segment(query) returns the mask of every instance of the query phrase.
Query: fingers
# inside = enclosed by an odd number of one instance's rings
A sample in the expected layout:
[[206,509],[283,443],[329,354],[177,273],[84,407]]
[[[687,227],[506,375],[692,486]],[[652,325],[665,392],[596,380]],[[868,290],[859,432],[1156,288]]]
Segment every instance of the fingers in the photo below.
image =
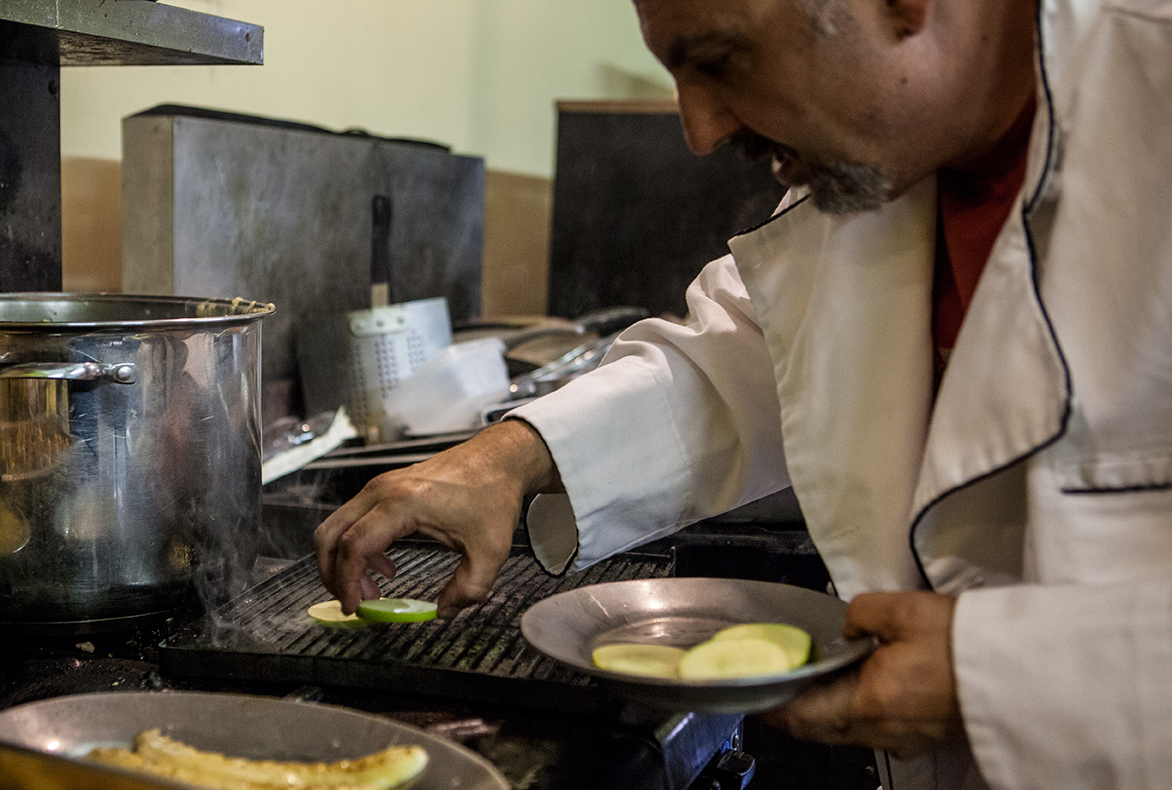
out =
[[368,570],[374,570],[389,577],[394,575],[394,567],[385,553],[388,546],[407,532],[404,528],[400,519],[382,512],[377,506],[339,535],[334,542],[333,555],[333,585],[329,588],[342,603],[344,613],[354,612],[361,600],[379,597],[379,589],[367,574]]
[[377,498],[366,489],[332,513],[314,532],[315,552],[319,573],[326,588],[333,592],[336,581],[336,560],[339,540],[341,536],[368,513],[377,503]]
[[340,508],[318,527],[314,535],[316,559],[323,586],[341,601],[343,612],[352,613],[361,600],[380,597],[378,587],[367,575],[368,569],[389,578],[395,575],[395,565],[385,553],[386,548],[395,540],[411,531],[404,517],[394,505],[394,499],[382,500],[375,487],[369,485],[360,494]]
[[832,745],[851,744],[889,751],[896,756],[910,757],[947,742],[951,725],[945,727],[945,722],[907,718],[907,711],[878,709],[872,699],[870,670],[865,664],[862,669],[857,669],[830,681],[812,686],[787,705],[758,715],[764,722],[781,729],[798,739]]
[[488,428],[475,438],[406,469],[384,473],[368,483],[362,491],[323,522],[315,532],[315,552],[322,583],[341,601],[343,612],[353,612],[362,598],[378,595],[367,575],[370,570],[391,578],[396,570],[384,552],[393,541],[418,531],[465,555],[439,600],[441,615],[452,617],[462,608],[486,599],[508,554],[525,492],[533,485],[550,485],[552,459],[532,429],[514,425]]
[[334,581],[334,560],[337,536],[350,524],[339,510],[334,512],[327,520],[318,526],[314,533],[315,553],[319,574],[325,587],[332,592]]
[[784,729],[798,738],[832,744],[850,743],[888,750],[899,756],[911,756],[928,749],[963,741],[964,735],[951,659],[951,621],[955,603],[954,597],[927,592],[862,594],[848,605],[844,631],[848,636],[875,635],[879,642],[874,652],[852,671],[827,682],[810,687],[791,703],[761,717],[767,722]]
[[364,575],[359,580],[361,593],[360,598],[363,600],[373,600],[381,597],[381,591],[377,583],[370,576]]
[[505,545],[502,552],[500,547],[484,547],[479,551],[471,551],[466,553],[453,575],[443,589],[437,602],[439,616],[446,619],[454,618],[461,609],[484,601],[490,596],[496,579],[509,553],[509,545]]
[[360,494],[333,514],[315,530],[316,559],[323,584],[341,602],[344,613],[352,613],[363,599],[379,597],[379,590],[367,574],[371,570],[391,579],[395,574],[395,565],[384,552],[393,541],[418,531],[465,555],[439,597],[440,616],[453,618],[461,609],[486,599],[510,550],[519,504],[498,502],[486,504],[482,491],[432,482],[425,485],[402,476],[385,476],[370,483]]
[[768,724],[783,730],[798,739],[836,745],[856,742],[858,734],[853,731],[852,701],[858,682],[858,670],[840,676],[831,681],[811,687],[790,703],[783,707],[764,712],[759,717]]
[[866,593],[856,596],[848,605],[843,631],[845,636],[852,638],[869,635],[874,635],[883,642],[893,641],[897,637],[898,623],[889,603],[890,598],[888,594],[880,593]]
[[954,604],[954,598],[925,591],[896,593],[867,593],[856,596],[848,605],[843,631],[846,637],[873,635],[884,643],[901,641],[909,638],[914,634],[950,628]]
[[369,566],[371,570],[380,574],[385,578],[389,580],[394,578],[397,570],[394,560],[393,560],[383,552],[372,558]]

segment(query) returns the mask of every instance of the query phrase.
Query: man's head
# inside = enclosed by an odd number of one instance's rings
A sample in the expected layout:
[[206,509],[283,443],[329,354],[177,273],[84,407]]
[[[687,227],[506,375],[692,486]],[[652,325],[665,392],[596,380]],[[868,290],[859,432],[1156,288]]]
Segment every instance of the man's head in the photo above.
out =
[[645,42],[675,77],[686,140],[701,155],[728,141],[751,157],[772,155],[775,174],[782,183],[809,185],[815,204],[823,211],[839,213],[872,209],[943,166],[960,167],[979,158],[1010,126],[1034,90],[1032,0],[635,0]]

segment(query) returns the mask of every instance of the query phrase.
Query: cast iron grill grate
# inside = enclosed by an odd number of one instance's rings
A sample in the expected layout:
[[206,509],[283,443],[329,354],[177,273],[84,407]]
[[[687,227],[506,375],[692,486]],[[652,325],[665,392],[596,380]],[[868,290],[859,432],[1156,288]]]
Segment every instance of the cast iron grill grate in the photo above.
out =
[[[502,569],[492,598],[450,622],[440,621],[347,628],[319,625],[306,614],[307,607],[330,597],[321,584],[313,557],[303,558],[169,638],[159,648],[162,672],[183,677],[222,678],[360,687],[557,711],[600,712],[609,705],[603,689],[584,675],[541,655],[526,643],[520,632],[520,616],[534,603],[556,593],[590,584],[670,575],[671,559],[657,555],[619,555],[579,573],[556,577],[543,573],[526,550],[511,555]],[[389,552],[398,569],[394,580],[379,579],[383,596],[435,600],[459,561],[459,555],[442,547],[429,545],[398,545]]]

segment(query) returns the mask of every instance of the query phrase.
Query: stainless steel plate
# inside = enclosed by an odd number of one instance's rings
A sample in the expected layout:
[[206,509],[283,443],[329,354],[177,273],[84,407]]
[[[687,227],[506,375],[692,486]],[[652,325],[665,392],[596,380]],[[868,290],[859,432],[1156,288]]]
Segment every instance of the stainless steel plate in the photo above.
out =
[[[719,713],[752,712],[771,708],[789,701],[811,682],[850,665],[867,655],[873,648],[872,639],[845,639],[842,635],[846,604],[832,596],[788,585],[754,581],[705,578],[668,578],[616,582],[582,587],[547,598],[530,608],[521,619],[522,634],[535,648],[549,657],[610,683],[617,693],[634,702],[661,709]],[[806,629],[814,639],[815,661],[781,676],[710,681],[646,678],[602,670],[593,664],[592,651],[599,645],[615,642],[655,643],[687,648],[707,639],[717,631],[730,625],[757,622],[784,622]]]
[[0,740],[53,754],[79,758],[98,746],[128,746],[136,732],[155,727],[196,747],[253,759],[328,761],[359,757],[395,744],[423,746],[429,754],[429,764],[412,790],[439,790],[450,787],[465,790],[509,790],[508,782],[491,763],[468,749],[405,724],[340,707],[237,694],[185,692],[125,692],[63,696],[0,711]]

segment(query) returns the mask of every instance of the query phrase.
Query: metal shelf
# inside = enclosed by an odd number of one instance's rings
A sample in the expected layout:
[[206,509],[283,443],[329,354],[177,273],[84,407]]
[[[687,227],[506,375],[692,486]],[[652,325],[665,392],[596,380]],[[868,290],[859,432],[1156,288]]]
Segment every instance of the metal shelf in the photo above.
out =
[[71,66],[88,65],[142,65],[261,64],[263,60],[263,27],[145,0],[4,0],[0,5],[0,57],[49,65]]
[[0,291],[57,291],[61,289],[60,77],[62,66],[107,65],[260,65],[263,61],[263,27],[144,0],[0,0],[0,129],[0,270]]

